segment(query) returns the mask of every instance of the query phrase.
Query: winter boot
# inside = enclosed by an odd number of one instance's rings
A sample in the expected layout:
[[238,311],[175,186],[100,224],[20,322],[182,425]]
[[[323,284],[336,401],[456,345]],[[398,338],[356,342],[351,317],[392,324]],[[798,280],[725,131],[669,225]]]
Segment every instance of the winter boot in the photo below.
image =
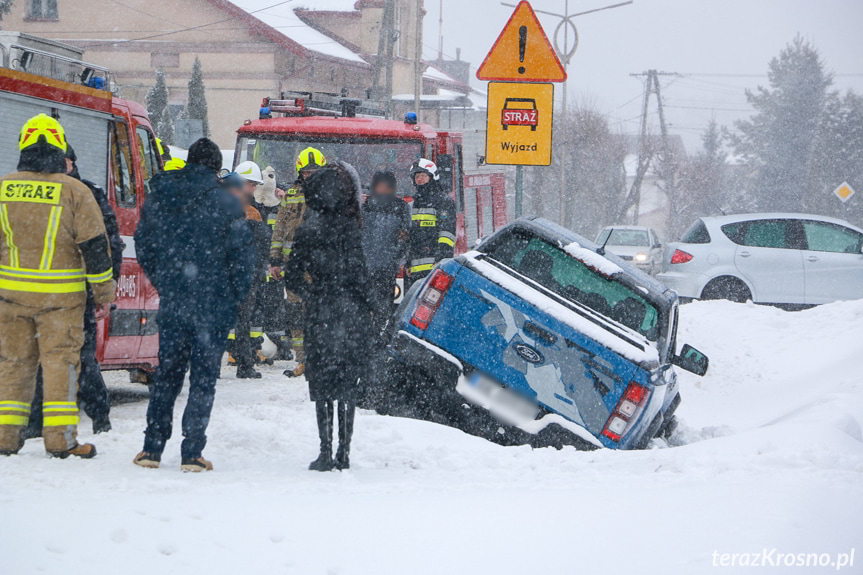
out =
[[233,366],[237,365],[237,362],[232,353],[228,353],[227,361],[227,365],[229,366]]
[[136,465],[146,468],[159,468],[160,464],[161,454],[142,451],[134,458],[133,463]]
[[274,363],[274,359],[266,357],[260,350],[256,354],[256,364],[261,365],[267,365],[272,366]]
[[262,378],[262,374],[260,372],[249,366],[238,366],[236,374],[237,379],[258,379]]
[[288,370],[284,371],[284,375],[290,378],[294,378],[303,376],[305,372],[305,363],[298,363],[293,370]]
[[196,472],[209,471],[213,470],[213,464],[201,456],[197,458],[182,458],[181,463],[181,471],[186,472]]
[[74,447],[65,451],[53,452],[49,452],[49,456],[64,459],[72,455],[76,456],[83,459],[89,459],[93,458],[97,455],[97,451],[94,445],[90,444],[79,444]]
[[106,433],[111,431],[112,427],[109,419],[106,415],[101,417],[97,417],[92,421],[93,429],[94,434]]
[[320,453],[317,459],[310,463],[309,470],[318,471],[331,471],[334,467],[334,462],[332,457],[333,424],[334,406],[332,401],[318,401],[316,404],[316,415],[320,441]]
[[355,412],[355,403],[347,401],[340,401],[338,404],[338,430],[339,444],[336,455],[335,462],[335,467],[340,470],[345,470],[350,468],[349,458],[351,438],[352,438]]

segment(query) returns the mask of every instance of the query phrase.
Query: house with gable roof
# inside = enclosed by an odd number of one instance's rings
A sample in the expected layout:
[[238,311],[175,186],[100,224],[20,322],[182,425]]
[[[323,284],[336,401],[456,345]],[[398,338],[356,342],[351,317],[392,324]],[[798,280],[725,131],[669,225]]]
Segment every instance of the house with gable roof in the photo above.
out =
[[[196,57],[202,62],[212,138],[223,148],[233,148],[236,128],[247,119],[256,118],[262,98],[290,90],[343,93],[356,98],[366,98],[373,84],[384,2],[379,0],[178,0],[17,0],[2,22],[4,29],[16,30],[71,44],[84,50],[84,59],[110,69],[119,96],[142,102],[155,82],[156,69],[164,71],[172,110],[178,118],[188,102],[187,83]],[[396,0],[393,72],[393,94],[413,93],[417,6],[415,0]],[[454,106],[459,96],[470,93],[468,85],[439,69],[424,63],[422,91],[432,97],[445,90]],[[412,109],[412,102],[397,104],[397,110]],[[441,104],[428,104],[434,111]],[[434,123],[436,114],[427,119]]]

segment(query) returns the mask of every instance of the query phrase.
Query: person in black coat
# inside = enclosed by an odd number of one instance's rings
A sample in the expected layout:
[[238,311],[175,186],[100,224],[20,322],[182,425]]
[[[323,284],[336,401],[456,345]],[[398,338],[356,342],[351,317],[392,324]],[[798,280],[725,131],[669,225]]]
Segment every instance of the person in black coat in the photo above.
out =
[[159,366],[151,388],[144,447],[133,462],[144,467],[158,467],[166,441],[171,437],[174,402],[182,387],[186,371],[190,368],[190,392],[183,418],[182,467],[184,471],[212,470],[212,464],[202,456],[221,361],[229,331],[236,319],[237,308],[249,292],[254,272],[254,252],[252,234],[244,218],[244,210],[238,200],[221,187],[218,175],[222,160],[218,145],[203,137],[190,147],[187,166],[180,170],[160,173],[151,180],[151,192],[143,208],[135,238],[138,261],[160,295],[160,306],[157,318],[160,333]]
[[[362,246],[361,215],[358,193],[361,187],[355,170],[347,163],[337,162],[317,171],[303,187],[310,217],[297,229],[291,257],[288,261],[285,274],[288,289],[300,295],[306,306],[306,372],[311,400],[315,402],[320,441],[320,455],[309,465],[310,470],[325,471],[349,468],[349,455],[355,408],[359,387],[359,379],[365,375],[371,313],[368,270]],[[335,460],[332,455],[334,401],[338,401],[339,445]]]

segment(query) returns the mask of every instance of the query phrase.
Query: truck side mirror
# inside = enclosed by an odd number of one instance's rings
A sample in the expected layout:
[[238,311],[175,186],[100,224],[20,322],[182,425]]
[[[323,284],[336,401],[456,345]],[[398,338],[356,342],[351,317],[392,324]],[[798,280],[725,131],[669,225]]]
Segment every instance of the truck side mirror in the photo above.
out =
[[680,354],[675,356],[672,361],[673,364],[685,370],[700,376],[706,375],[709,364],[709,360],[706,355],[688,344],[685,344],[682,348]]

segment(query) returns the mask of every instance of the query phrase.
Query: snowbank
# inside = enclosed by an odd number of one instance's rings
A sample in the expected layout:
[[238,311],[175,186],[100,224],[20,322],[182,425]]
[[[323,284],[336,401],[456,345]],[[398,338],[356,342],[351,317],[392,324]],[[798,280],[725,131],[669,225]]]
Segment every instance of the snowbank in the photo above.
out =
[[[263,381],[236,381],[227,367],[219,387],[207,451],[217,470],[201,476],[179,473],[179,441],[170,441],[161,470],[142,470],[130,464],[142,441],[146,390],[111,373],[111,388],[124,402],[113,409],[114,432],[95,438],[101,455],[92,461],[44,459],[41,442],[29,442],[20,456],[0,459],[0,548],[2,572],[99,575],[171,573],[247,574],[556,574],[622,572],[689,575],[750,572],[713,567],[714,553],[806,552],[841,553],[859,544],[863,499],[863,362],[863,301],[833,304],[800,313],[724,302],[703,302],[682,306],[680,343],[691,343],[711,356],[710,372],[703,379],[682,372],[681,424],[669,447],[633,452],[503,448],[434,424],[359,413],[357,419],[352,471],[318,474],[304,470],[317,451],[314,415],[304,384],[281,377],[285,365],[268,368]],[[855,566],[839,573],[860,573],[862,558],[858,548]],[[791,572],[834,572],[831,568]]]

